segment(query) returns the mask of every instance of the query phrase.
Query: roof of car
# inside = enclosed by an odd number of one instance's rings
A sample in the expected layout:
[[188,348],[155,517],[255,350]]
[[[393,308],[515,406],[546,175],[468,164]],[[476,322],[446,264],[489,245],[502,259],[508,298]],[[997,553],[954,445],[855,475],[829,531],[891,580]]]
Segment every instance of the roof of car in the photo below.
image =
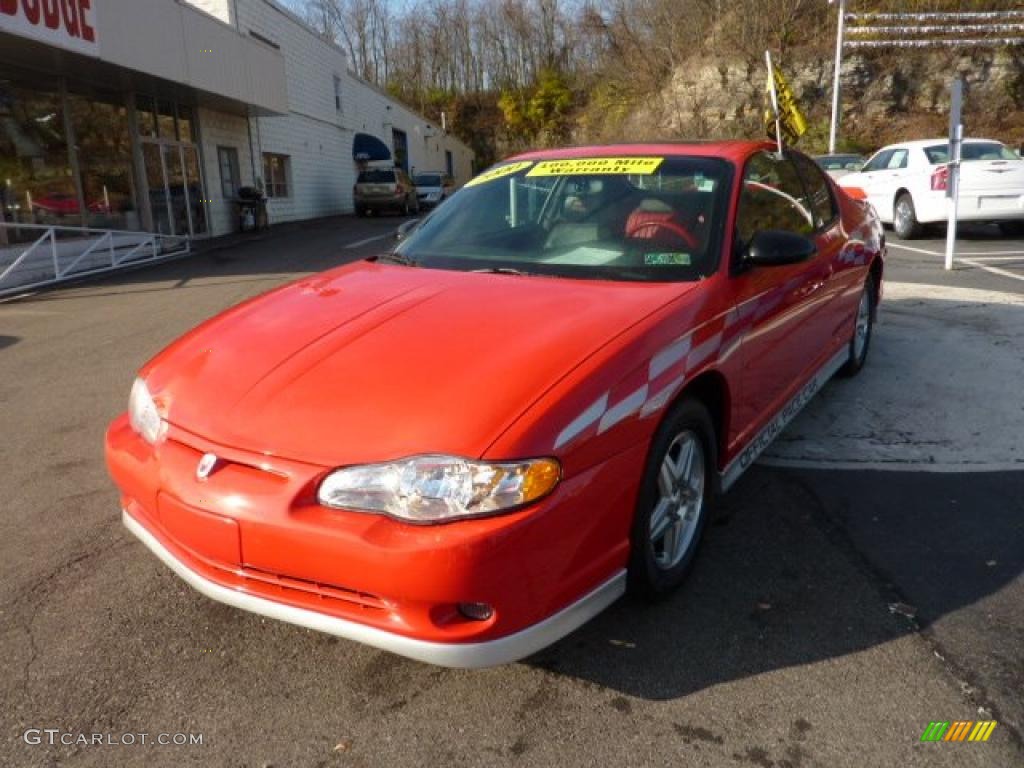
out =
[[[883,150],[898,148],[912,148],[929,146],[937,144],[949,144],[949,137],[938,137],[940,138],[922,139],[896,143],[888,145],[882,148]],[[983,138],[964,138],[963,143],[1001,143],[996,140]]]
[[506,159],[516,160],[563,159],[585,157],[602,157],[612,153],[623,156],[655,155],[720,157],[737,161],[743,160],[754,152],[766,149],[774,149],[776,145],[769,141],[735,140],[726,141],[665,141],[646,143],[633,143],[588,145],[557,149],[536,150],[520,154]]

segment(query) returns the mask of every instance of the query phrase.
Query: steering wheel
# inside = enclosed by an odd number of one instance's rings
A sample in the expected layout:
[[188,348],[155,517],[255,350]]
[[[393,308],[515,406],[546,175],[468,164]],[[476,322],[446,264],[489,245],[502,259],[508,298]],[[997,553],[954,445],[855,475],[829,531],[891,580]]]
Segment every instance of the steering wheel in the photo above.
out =
[[625,232],[627,237],[635,237],[637,233],[649,228],[662,229],[670,232],[678,237],[690,248],[697,249],[699,245],[697,238],[684,226],[673,221],[653,219],[639,222]]

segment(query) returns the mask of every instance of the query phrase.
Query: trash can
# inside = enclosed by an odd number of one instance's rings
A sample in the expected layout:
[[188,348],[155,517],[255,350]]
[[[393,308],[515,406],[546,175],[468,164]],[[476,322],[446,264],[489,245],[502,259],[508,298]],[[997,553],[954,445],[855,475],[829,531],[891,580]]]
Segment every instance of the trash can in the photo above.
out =
[[269,228],[269,222],[265,197],[260,190],[254,187],[239,187],[235,203],[238,210],[238,223],[240,232],[257,231]]

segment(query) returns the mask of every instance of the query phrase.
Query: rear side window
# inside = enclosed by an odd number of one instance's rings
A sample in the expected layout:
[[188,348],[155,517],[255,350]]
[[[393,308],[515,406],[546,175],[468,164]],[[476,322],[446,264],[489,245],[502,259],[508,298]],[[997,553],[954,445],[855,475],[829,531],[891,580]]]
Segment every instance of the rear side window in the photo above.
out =
[[794,153],[791,158],[797,168],[806,188],[815,222],[815,228],[819,230],[823,228],[834,220],[839,213],[828,181],[816,163],[803,155]]
[[395,183],[395,172],[391,170],[372,169],[363,171],[358,175],[357,183]]
[[889,170],[895,170],[907,168],[908,158],[908,150],[904,149],[895,149],[892,153],[885,167]]
[[868,172],[881,170],[887,168],[894,151],[892,150],[882,150],[870,159],[863,169],[864,172]]
[[[1020,158],[1002,144],[995,142],[972,142],[962,144],[961,155],[963,161],[988,160],[1019,160]],[[949,159],[948,152],[948,144],[932,145],[924,149],[930,163],[934,165],[947,163]]]
[[737,218],[737,235],[739,244],[746,245],[757,232],[771,230],[787,231],[806,236],[813,234],[816,228],[814,215],[803,185],[793,164],[786,158],[780,159],[772,153],[760,152],[748,161],[744,174]]

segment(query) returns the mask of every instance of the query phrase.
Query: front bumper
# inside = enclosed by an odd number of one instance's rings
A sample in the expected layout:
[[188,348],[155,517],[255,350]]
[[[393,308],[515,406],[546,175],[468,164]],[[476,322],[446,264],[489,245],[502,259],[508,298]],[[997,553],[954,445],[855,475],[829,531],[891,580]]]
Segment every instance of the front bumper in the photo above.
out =
[[551,617],[511,635],[488,641],[473,643],[447,643],[426,641],[389,632],[367,625],[263,598],[221,585],[194,571],[168,549],[147,529],[127,512],[122,511],[123,524],[155,555],[189,585],[210,599],[250,612],[358,642],[410,658],[440,666],[458,668],[481,668],[513,662],[530,655],[557,641],[595,616],[625,593],[626,571],[622,569],[589,593]]
[[[203,594],[238,607],[442,665],[471,667],[502,663],[526,656],[576,628],[622,594],[636,484],[622,478],[638,477],[644,450],[630,450],[562,483],[556,492],[535,506],[510,514],[433,526],[411,525],[379,515],[327,509],[315,503],[315,487],[329,469],[219,445],[172,425],[165,440],[154,448],[140,439],[121,416],[107,431],[107,467],[121,491],[125,525],[170,567]],[[457,607],[466,601],[491,604],[493,615],[482,622],[465,618]],[[200,457],[209,451],[221,458],[217,469],[202,481],[194,473]]]

